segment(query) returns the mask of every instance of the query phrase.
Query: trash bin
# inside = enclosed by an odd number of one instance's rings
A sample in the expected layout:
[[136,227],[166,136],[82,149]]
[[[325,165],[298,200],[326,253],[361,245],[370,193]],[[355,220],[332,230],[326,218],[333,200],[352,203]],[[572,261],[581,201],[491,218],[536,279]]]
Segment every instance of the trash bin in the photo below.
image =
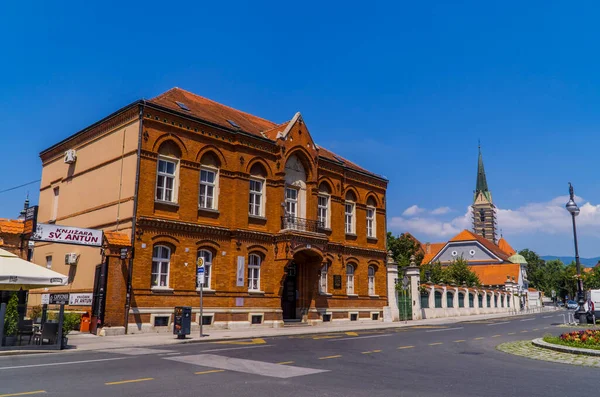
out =
[[90,332],[90,328],[91,320],[89,312],[85,312],[82,316],[81,319],[80,328],[80,332]]
[[191,332],[191,321],[192,307],[180,307],[175,307],[174,314],[173,334],[177,335],[178,339],[184,339],[187,334],[188,336]]

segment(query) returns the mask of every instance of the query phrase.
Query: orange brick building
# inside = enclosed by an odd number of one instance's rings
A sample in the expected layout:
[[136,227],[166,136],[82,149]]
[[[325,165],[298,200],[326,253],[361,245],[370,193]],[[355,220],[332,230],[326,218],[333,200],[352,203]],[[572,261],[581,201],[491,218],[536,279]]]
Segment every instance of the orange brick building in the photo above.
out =
[[[40,196],[41,222],[50,213],[69,224],[122,232],[110,235],[114,246],[124,246],[131,241],[134,251],[133,258],[122,260],[116,250],[106,249],[88,262],[90,270],[99,261],[94,282],[95,312],[106,333],[167,331],[174,306],[192,306],[196,325],[200,320],[206,325],[231,328],[257,325],[282,326],[286,320],[313,323],[325,321],[381,320],[383,307],[387,305],[385,236],[386,232],[385,195],[388,181],[317,145],[299,112],[289,121],[279,124],[239,111],[175,87],[153,99],[136,102],[41,153],[44,167],[54,167]],[[61,157],[67,149],[81,151],[122,132],[121,172],[117,174],[119,157],[95,162],[85,172],[61,166]],[[104,204],[80,208],[62,217],[58,204],[58,192],[68,188],[58,176],[70,173],[77,177],[77,205],[105,193]],[[115,174],[106,183],[121,179],[120,188],[133,194],[120,194],[116,220],[112,210],[101,216],[97,213],[117,204],[104,190],[92,195],[102,182],[103,168]],[[202,258],[206,271],[204,287],[204,318],[199,318],[199,291],[196,274],[197,258]],[[98,150],[89,150],[86,156],[100,155]],[[124,232],[131,240],[121,241]],[[120,144],[116,135],[112,147]],[[130,127],[139,127],[134,135]],[[78,153],[77,162],[84,161]]]

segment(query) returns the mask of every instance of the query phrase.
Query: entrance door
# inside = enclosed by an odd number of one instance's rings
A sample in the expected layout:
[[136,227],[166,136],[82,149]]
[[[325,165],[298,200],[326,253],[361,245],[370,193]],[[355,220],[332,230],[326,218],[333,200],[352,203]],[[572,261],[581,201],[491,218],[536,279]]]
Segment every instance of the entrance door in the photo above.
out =
[[296,297],[297,285],[296,266],[295,264],[291,264],[288,270],[288,273],[284,282],[283,291],[282,295],[281,300],[283,315],[283,320],[291,320],[296,319]]

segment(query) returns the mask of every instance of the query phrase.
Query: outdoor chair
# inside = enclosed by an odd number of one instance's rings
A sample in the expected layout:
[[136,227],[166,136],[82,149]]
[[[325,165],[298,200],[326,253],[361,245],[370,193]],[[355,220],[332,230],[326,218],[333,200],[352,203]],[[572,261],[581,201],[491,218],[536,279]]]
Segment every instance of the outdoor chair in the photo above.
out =
[[35,333],[34,338],[35,343],[43,345],[46,340],[48,344],[56,344],[57,335],[58,331],[58,323],[44,323],[41,332]]
[[18,344],[21,345],[23,335],[24,336],[29,336],[28,344],[31,344],[32,338],[34,334],[33,324],[33,320],[21,320],[18,324],[17,330],[17,334]]

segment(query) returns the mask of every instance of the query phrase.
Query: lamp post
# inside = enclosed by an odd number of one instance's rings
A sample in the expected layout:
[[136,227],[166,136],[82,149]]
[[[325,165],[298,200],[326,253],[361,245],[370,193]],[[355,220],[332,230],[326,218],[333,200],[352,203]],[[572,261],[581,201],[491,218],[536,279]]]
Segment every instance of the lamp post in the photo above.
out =
[[572,184],[569,182],[569,190],[570,198],[565,208],[568,210],[572,217],[573,230],[575,253],[576,264],[578,297],[577,301],[579,306],[576,314],[580,324],[586,322],[586,312],[584,308],[584,301],[583,282],[581,276],[581,268],[578,250],[578,246],[575,217],[581,212],[574,200],[574,190]]

